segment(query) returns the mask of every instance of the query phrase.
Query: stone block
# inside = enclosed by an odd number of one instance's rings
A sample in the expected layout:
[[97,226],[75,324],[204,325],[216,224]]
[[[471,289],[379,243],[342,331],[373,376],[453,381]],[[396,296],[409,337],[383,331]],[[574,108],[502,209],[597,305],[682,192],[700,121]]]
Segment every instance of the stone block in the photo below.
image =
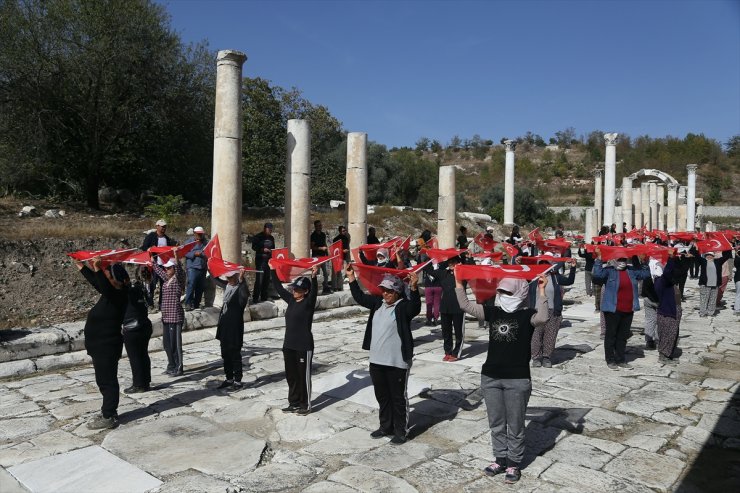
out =
[[382,447],[368,451],[352,455],[344,459],[344,462],[355,465],[369,467],[373,469],[393,473],[410,467],[422,461],[427,460],[433,457],[434,449],[427,444],[411,441],[406,443],[403,447]]
[[36,367],[37,371],[47,371],[92,363],[91,357],[84,351],[74,351],[76,352],[71,352],[45,356],[41,357],[36,360]]
[[262,320],[272,318],[278,317],[278,311],[277,307],[274,303],[268,302],[261,302],[248,307],[250,314],[251,320]]
[[0,420],[0,442],[5,441],[11,441],[26,437],[38,435],[50,429],[54,421],[53,417],[47,416],[41,417],[13,418],[7,418]]
[[32,438],[28,441],[5,448],[0,449],[0,465],[7,467],[80,448],[86,447],[92,445],[91,441],[85,438],[81,438],[62,430],[54,430]]
[[316,473],[310,468],[297,464],[267,464],[246,475],[239,478],[236,482],[245,491],[258,493],[259,492],[277,492],[289,490],[294,490],[299,487],[310,482],[316,477]]
[[[638,483],[662,492],[668,492],[679,477],[685,466],[684,462],[677,458],[649,452],[635,448],[627,449],[627,450],[604,467],[604,472],[623,479],[633,483]],[[656,471],[661,471],[657,475]]]
[[29,359],[23,359],[15,361],[9,361],[0,363],[0,378],[16,377],[30,374],[36,371],[36,367],[33,361]]
[[567,487],[571,487],[576,480],[582,488],[587,491],[606,493],[620,493],[624,492],[631,493],[642,493],[645,489],[644,487],[631,484],[631,481],[587,468],[574,465],[556,462],[541,474],[540,478],[550,482]]
[[383,491],[403,493],[416,493],[417,490],[403,480],[381,471],[377,471],[365,466],[348,466],[329,476],[327,480],[337,483],[339,483],[364,493],[375,493]]
[[201,473],[193,472],[171,478],[156,491],[156,493],[223,493],[229,491],[229,488],[234,488],[230,483]]
[[0,362],[4,362],[23,359],[30,358],[67,351],[69,347],[69,340],[67,335],[64,331],[52,327],[44,329],[36,329],[24,330],[20,337],[10,337],[10,333],[4,334],[5,340],[0,341]]

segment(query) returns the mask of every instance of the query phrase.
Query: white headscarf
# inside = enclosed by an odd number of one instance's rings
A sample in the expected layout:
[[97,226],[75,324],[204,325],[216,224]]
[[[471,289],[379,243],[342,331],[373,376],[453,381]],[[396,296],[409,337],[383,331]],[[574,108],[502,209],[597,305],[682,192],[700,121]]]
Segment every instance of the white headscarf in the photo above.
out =
[[[508,313],[513,313],[523,305],[526,300],[528,292],[528,285],[527,281],[521,279],[505,278],[498,283],[497,292],[494,304],[503,310]],[[511,295],[502,293],[498,290],[503,290],[512,293]]]

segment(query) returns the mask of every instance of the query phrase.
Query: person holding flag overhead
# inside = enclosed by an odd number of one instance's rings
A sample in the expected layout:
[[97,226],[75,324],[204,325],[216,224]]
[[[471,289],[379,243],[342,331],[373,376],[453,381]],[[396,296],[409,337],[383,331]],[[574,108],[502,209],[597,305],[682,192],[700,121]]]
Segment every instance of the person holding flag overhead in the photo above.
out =
[[[520,465],[524,457],[525,439],[525,414],[532,387],[529,363],[531,356],[531,339],[535,329],[544,325],[548,318],[547,276],[543,275],[545,266],[514,266],[503,268],[459,265],[456,269],[456,294],[459,305],[463,311],[478,318],[485,318],[490,324],[488,354],[481,371],[481,388],[486,405],[490,430],[494,461],[484,469],[485,474],[492,476],[505,474],[505,483],[515,483],[521,478]],[[462,282],[466,279],[470,280],[474,293],[479,282],[489,287],[495,287],[495,297],[494,306],[485,306],[468,300]],[[529,287],[527,280],[534,277],[537,272],[538,295],[535,308],[529,308],[527,302]],[[478,301],[489,296],[482,291],[475,296]]]
[[398,445],[405,443],[408,429],[408,407],[407,384],[413,356],[413,338],[411,330],[411,322],[421,309],[421,301],[417,286],[418,278],[415,272],[409,272],[409,299],[404,298],[404,282],[397,276],[386,274],[376,287],[382,292],[380,296],[364,293],[357,282],[353,268],[351,263],[346,270],[352,296],[358,304],[370,310],[364,337],[362,348],[369,351],[370,374],[379,406],[380,427],[369,435],[374,439],[392,435],[391,444]]
[[[177,241],[173,238],[169,237],[166,233],[167,223],[165,219],[158,219],[155,224],[156,230],[148,233],[144,239],[140,250],[147,251],[152,247],[177,246]],[[152,275],[149,287],[147,301],[149,307],[153,308],[154,304],[153,300],[155,291],[158,284],[160,289],[159,294],[157,309],[161,311],[162,297],[162,281],[157,275]],[[155,261],[159,266],[164,263],[157,258]]]
[[185,274],[180,263],[177,251],[173,251],[173,256],[161,266],[155,263],[152,265],[155,276],[163,282],[161,291],[162,303],[161,307],[163,328],[163,346],[168,359],[168,363],[165,373],[171,376],[179,376],[183,375],[182,331],[184,322],[184,311],[180,301],[185,285]]
[[286,328],[282,350],[283,352],[286,378],[288,385],[288,406],[282,409],[283,412],[301,415],[308,415],[311,411],[311,367],[314,348],[314,342],[312,332],[312,325],[318,291],[317,273],[319,267],[315,265],[311,268],[311,279],[301,276],[294,279],[290,285],[290,291],[285,289],[281,283],[272,261],[269,263],[272,270],[272,283],[279,296],[288,304],[285,314]]

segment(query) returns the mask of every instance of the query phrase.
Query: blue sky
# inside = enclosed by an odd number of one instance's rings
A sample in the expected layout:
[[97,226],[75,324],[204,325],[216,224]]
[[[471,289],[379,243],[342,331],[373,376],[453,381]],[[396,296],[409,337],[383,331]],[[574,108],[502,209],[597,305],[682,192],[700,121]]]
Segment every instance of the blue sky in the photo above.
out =
[[454,134],[467,139],[475,134],[497,141],[505,136],[516,137],[530,130],[548,139],[558,130],[573,126],[578,134],[599,130],[657,137],[702,133],[723,142],[740,132],[740,0],[502,1],[239,1],[162,0],[172,18],[172,25],[186,41],[208,40],[211,49],[238,49],[248,54],[244,76],[263,77],[282,87],[298,87],[312,103],[326,105],[348,131],[366,131],[370,139],[390,146],[413,146],[421,135],[447,143]]

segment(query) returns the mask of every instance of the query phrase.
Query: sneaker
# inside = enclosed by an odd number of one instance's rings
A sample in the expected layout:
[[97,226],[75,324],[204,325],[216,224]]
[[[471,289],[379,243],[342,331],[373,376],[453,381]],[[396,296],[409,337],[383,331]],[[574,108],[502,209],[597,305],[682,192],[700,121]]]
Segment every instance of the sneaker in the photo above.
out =
[[607,362],[607,367],[612,370],[618,370],[619,368],[617,364],[612,362],[608,363]]
[[113,416],[106,418],[101,415],[97,415],[97,416],[87,423],[87,428],[92,430],[111,429],[116,428],[119,423],[118,416]]
[[394,435],[394,436],[390,441],[391,444],[396,445],[400,445],[406,443],[407,439],[405,436],[399,435]]
[[447,354],[446,353],[442,360],[446,362],[447,360],[448,362],[451,355]]
[[195,309],[191,306],[186,306],[184,310],[184,311],[189,312],[194,310]]
[[303,416],[307,415],[311,413],[311,410],[307,408],[300,408],[295,411],[296,414]]
[[496,462],[492,462],[488,467],[484,468],[484,473],[489,476],[495,476],[499,474],[506,472],[506,468]]
[[381,428],[378,429],[370,433],[370,437],[374,439],[378,439],[392,434],[392,432],[387,432],[385,431]]
[[542,359],[542,364],[541,362],[542,367],[547,368],[551,368],[552,366],[552,364],[549,358],[546,357]]
[[140,387],[132,385],[122,391],[126,394],[130,394],[141,393],[146,392],[150,390],[149,386],[144,387]]
[[294,413],[300,409],[299,406],[288,405],[290,406],[283,408],[282,407],[282,412],[287,413]]
[[167,368],[163,373],[162,371],[162,375],[172,375],[174,371],[174,369]]
[[675,365],[678,363],[677,360],[667,357],[661,354],[659,357],[659,362],[665,365]]
[[654,350],[656,349],[656,345],[655,341],[646,341],[645,348],[645,350]]
[[459,360],[459,358],[453,355],[449,355],[447,361],[450,362],[454,362]]
[[232,390],[241,390],[243,387],[243,383],[240,381],[234,381],[231,387]]
[[521,477],[521,473],[518,467],[506,467],[505,483],[510,484],[516,483]]
[[182,376],[184,375],[184,371],[182,370],[173,370],[171,374],[171,376],[175,377],[178,376]]
[[635,368],[626,362],[622,362],[617,364],[618,367],[623,369],[626,370],[632,370]]
[[532,367],[538,368],[542,366],[542,361],[539,359],[533,359],[532,362]]
[[226,379],[216,388],[219,389],[224,389],[233,385],[234,381],[230,379]]
[[426,326],[432,326],[434,325],[432,319],[427,319],[425,325]]
[[322,292],[323,295],[327,295],[332,294],[332,290],[328,288],[324,288]]

